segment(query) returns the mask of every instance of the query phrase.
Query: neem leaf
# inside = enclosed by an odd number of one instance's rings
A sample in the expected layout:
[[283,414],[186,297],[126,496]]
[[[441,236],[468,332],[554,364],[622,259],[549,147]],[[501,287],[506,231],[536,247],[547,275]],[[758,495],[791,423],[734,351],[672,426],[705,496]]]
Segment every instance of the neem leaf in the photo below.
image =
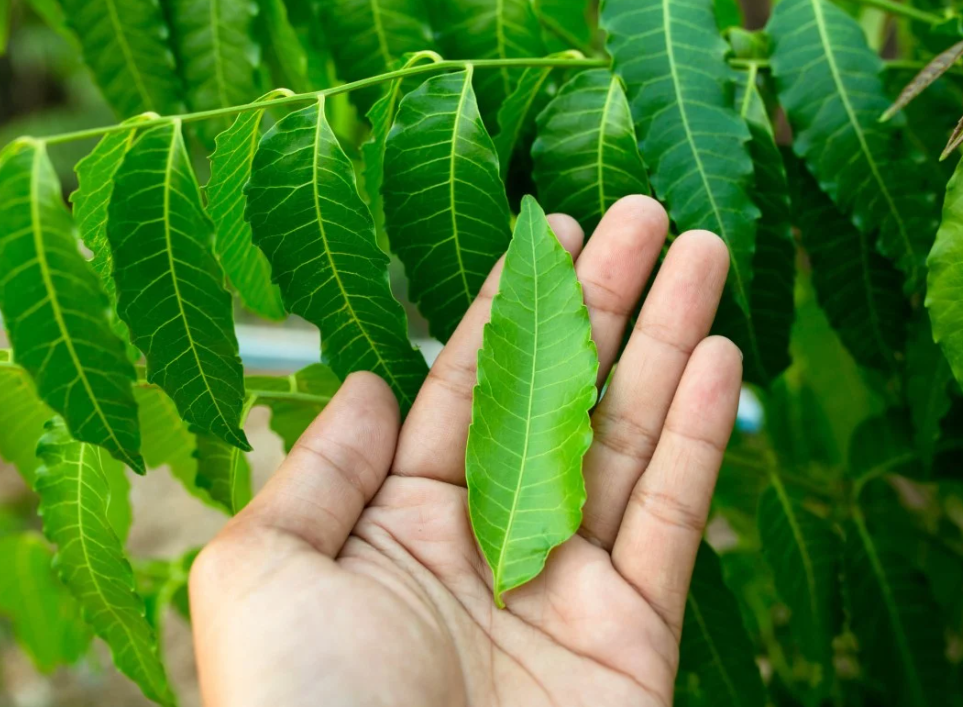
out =
[[357,190],[353,165],[344,153],[324,115],[324,96],[320,96],[317,103],[283,117],[262,139],[254,159],[251,178],[246,189],[248,199],[246,215],[251,225],[254,239],[271,263],[274,281],[279,285],[287,310],[315,324],[321,330],[322,350],[337,375],[342,378],[354,371],[369,370],[381,376],[391,387],[406,413],[428,372],[423,356],[410,345],[404,311],[391,294],[388,278],[388,258],[377,245],[372,218]]
[[36,453],[37,444],[44,431],[44,425],[55,413],[38,397],[26,371],[10,361],[10,351],[0,349],[0,457],[16,467],[27,484],[32,486],[35,470],[39,463]]
[[[205,190],[208,198],[207,210],[215,226],[214,249],[230,281],[246,307],[256,314],[271,320],[282,320],[285,313],[278,288],[272,283],[270,266],[262,252],[252,243],[250,226],[244,219],[245,202],[243,188],[248,179],[260,134],[259,130],[263,116],[263,109],[241,113],[231,127],[216,137],[216,150],[211,156],[211,176]],[[292,94],[287,89],[277,89],[259,98],[256,102]]]
[[330,368],[322,364],[313,364],[286,377],[250,376],[247,380],[247,388],[257,399],[255,404],[267,407],[271,410],[270,428],[283,439],[285,451],[289,452],[306,428],[320,413],[339,389],[341,382]]
[[579,222],[586,235],[591,235],[608,208],[622,197],[632,194],[651,194],[645,166],[639,152],[631,114],[620,78],[605,68],[580,73],[564,85],[537,118],[538,136],[532,147],[535,180],[541,202],[548,211],[569,214]]
[[128,361],[123,343],[111,329],[107,315],[109,303],[95,276],[80,254],[71,218],[64,205],[60,185],[42,142],[20,139],[0,153],[0,308],[19,364],[30,373],[44,402],[64,417],[75,438],[101,446],[134,469],[143,472],[136,405],[131,388],[135,378],[134,366]]
[[451,336],[498,258],[504,253],[510,236],[510,212],[493,144],[479,115],[472,86],[472,67],[466,70],[432,77],[402,99],[396,120],[387,140],[383,194],[388,233],[392,248],[404,265],[409,282],[409,296],[429,322],[431,335],[444,342]]
[[940,344],[958,382],[963,383],[963,287],[963,175],[963,161],[961,161],[948,185],[943,210],[943,218],[934,244],[927,260],[928,273],[926,306],[930,314],[935,342]]
[[[196,483],[198,487],[207,491],[212,499],[231,515],[235,515],[249,503],[253,496],[250,466],[243,451],[211,435],[199,434],[196,439],[197,445],[197,474]],[[255,401],[255,396],[249,392],[241,412],[240,423],[242,428]]]
[[117,285],[119,315],[129,327],[134,343],[147,357],[148,380],[164,389],[174,400],[182,417],[189,423],[243,449],[251,449],[238,422],[244,391],[242,370],[234,328],[232,302],[224,286],[224,275],[212,251],[213,225],[203,209],[200,191],[184,143],[180,121],[176,120],[144,132],[131,147],[116,174],[114,191],[108,211],[107,235],[113,255],[113,276]]
[[493,573],[495,603],[503,608],[502,594],[531,580],[541,572],[551,549],[565,542],[579,529],[585,495],[582,460],[593,438],[588,410],[595,404],[598,361],[587,312],[571,258],[556,238],[535,199],[525,196],[505,262],[505,266],[478,357],[478,383],[474,390],[466,463],[470,516],[475,535]]

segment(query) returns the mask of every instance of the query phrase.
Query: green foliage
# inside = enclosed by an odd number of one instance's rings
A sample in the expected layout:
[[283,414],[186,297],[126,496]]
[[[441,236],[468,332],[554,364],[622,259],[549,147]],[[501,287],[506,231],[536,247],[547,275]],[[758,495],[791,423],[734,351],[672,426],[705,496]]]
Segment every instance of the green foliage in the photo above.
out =
[[3,403],[0,407],[0,456],[18,469],[25,482],[32,486],[35,470],[39,463],[36,457],[36,444],[43,431],[44,425],[54,414],[46,404],[39,399],[25,370],[12,362],[8,351],[0,350],[0,388],[3,392]]
[[495,602],[504,607],[502,594],[534,578],[542,570],[550,550],[572,536],[580,526],[585,493],[580,463],[592,440],[589,411],[596,401],[597,355],[572,259],[556,238],[535,199],[526,196],[506,257],[505,266],[478,359],[478,382],[474,392],[466,462],[470,518],[481,548],[493,572]]
[[963,285],[963,176],[963,162],[961,162],[948,185],[944,204],[943,219],[927,262],[928,271],[926,305],[932,321],[934,338],[940,345],[951,366],[957,381],[963,383],[963,298],[959,297]]

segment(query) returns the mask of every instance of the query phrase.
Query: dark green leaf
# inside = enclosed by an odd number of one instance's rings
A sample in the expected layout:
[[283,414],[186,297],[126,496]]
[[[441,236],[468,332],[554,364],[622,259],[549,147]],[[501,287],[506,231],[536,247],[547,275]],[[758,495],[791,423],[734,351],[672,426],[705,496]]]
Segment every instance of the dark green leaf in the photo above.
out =
[[624,78],[644,158],[653,171],[652,183],[656,193],[666,201],[670,214],[679,229],[704,228],[719,234],[730,249],[729,285],[736,303],[749,317],[756,222],[760,214],[746,193],[754,171],[746,144],[750,137],[746,124],[733,109],[731,83],[733,77],[725,58],[729,48],[716,31],[711,0],[607,0],[602,9],[602,24],[608,35],[608,47],[615,71]]
[[957,381],[963,384],[963,298],[959,295],[963,287],[963,176],[963,162],[962,160],[948,185],[943,210],[943,217],[935,242],[927,260],[928,271],[926,304],[932,323],[934,340],[939,343]]
[[[228,277],[247,308],[263,317],[273,320],[284,319],[285,313],[278,288],[271,281],[270,266],[262,252],[252,244],[250,227],[244,218],[245,203],[243,189],[250,175],[251,167],[259,138],[263,111],[258,110],[241,113],[230,128],[216,137],[217,149],[211,157],[211,177],[206,188],[208,201],[207,210],[215,225],[214,249]],[[280,88],[259,98],[258,102],[292,94]]]
[[36,454],[37,444],[43,432],[44,424],[55,414],[39,398],[25,370],[11,361],[10,350],[0,350],[0,457],[16,467],[27,484],[32,486],[35,470],[39,463]]
[[0,57],[4,56],[6,52],[12,18],[11,13],[10,0],[0,0]]
[[64,417],[75,438],[101,446],[136,470],[143,472],[136,406],[130,386],[136,377],[120,339],[111,331],[107,316],[109,303],[96,278],[81,256],[57,178],[49,161],[43,143],[23,139],[8,147],[0,156],[0,306],[18,363],[30,373],[44,402]]
[[409,282],[409,297],[429,321],[431,334],[443,342],[450,337],[498,258],[504,253],[510,236],[510,215],[493,144],[480,118],[471,82],[472,68],[431,78],[401,100],[396,121],[387,139],[383,193],[390,243],[404,265]]
[[107,460],[99,448],[72,440],[60,421],[56,418],[50,425],[38,451],[45,464],[38,470],[35,488],[41,499],[40,508],[46,536],[58,546],[56,565],[64,581],[82,607],[84,618],[98,635],[111,647],[117,668],[137,683],[147,697],[164,705],[175,703],[157,647],[157,637],[145,618],[143,601],[135,591],[133,574],[121,541],[107,521],[112,498],[104,464]]
[[175,60],[168,42],[169,31],[159,2],[144,0],[61,0],[68,23],[81,43],[84,59],[109,103],[122,118],[149,111],[164,115],[180,113],[183,107],[181,84],[175,68]]
[[244,449],[251,449],[238,423],[243,396],[243,376],[234,329],[231,298],[223,286],[224,275],[212,252],[213,225],[203,209],[200,191],[185,148],[179,120],[145,131],[130,149],[115,177],[115,188],[108,212],[107,235],[113,255],[113,275],[117,285],[119,314],[131,331],[133,342],[146,356],[149,382],[157,384],[171,396],[185,421]]
[[948,363],[941,350],[934,342],[928,316],[925,311],[919,313],[913,327],[914,331],[907,350],[907,371],[906,394],[915,431],[916,446],[925,464],[929,466],[933,458],[935,446],[941,431],[941,422],[950,410],[951,404],[948,387],[953,377]]
[[[277,83],[283,84],[298,92],[304,92],[312,89],[308,74],[308,60],[306,51],[289,17],[288,8],[284,0],[259,0],[262,22],[258,23],[265,38],[265,55],[276,68],[275,74]],[[320,34],[322,29],[318,26],[313,32]]]
[[891,119],[894,115],[905,107],[952,66],[963,54],[963,42],[959,42],[938,55],[925,66],[902,91],[896,101],[885,111],[880,120],[885,121]]
[[569,49],[588,50],[592,44],[593,26],[591,20],[592,13],[590,0],[534,0],[534,9],[537,18],[544,28],[543,38],[547,48],[551,51],[561,51]]
[[778,4],[768,28],[773,41],[772,65],[781,103],[795,132],[794,149],[843,213],[852,217],[858,228],[867,235],[880,231],[878,247],[886,255],[894,259],[907,278],[906,289],[914,292],[922,287],[924,255],[931,242],[935,217],[932,200],[917,187],[926,180],[920,167],[911,160],[899,143],[899,137],[892,128],[877,121],[889,103],[880,80],[881,60],[868,45],[858,22],[827,0],[787,0]]
[[921,478],[925,475],[920,456],[916,449],[912,435],[912,425],[907,409],[895,408],[887,411],[883,414],[870,418],[859,425],[854,432],[850,446],[848,475],[854,478],[866,479],[885,474],[898,474],[912,478]]
[[287,309],[315,324],[321,330],[322,348],[336,374],[342,378],[357,370],[371,370],[386,380],[407,412],[428,370],[423,358],[410,344],[403,309],[390,292],[387,269],[388,258],[377,246],[372,217],[357,191],[353,167],[324,117],[324,96],[317,103],[286,116],[264,136],[255,156],[251,179],[247,187],[247,217],[252,226],[254,241],[266,254]]
[[592,439],[589,412],[596,400],[597,354],[572,259],[556,238],[535,199],[525,197],[508,252],[503,273],[478,357],[478,383],[474,390],[466,462],[470,517],[475,535],[493,573],[495,603],[503,608],[502,594],[533,579],[542,571],[550,550],[570,538],[580,526],[586,491],[580,465]]
[[622,197],[633,194],[651,194],[645,166],[639,153],[631,115],[621,80],[605,68],[580,73],[563,86],[538,117],[538,136],[532,148],[534,175],[541,201],[549,211],[569,214],[578,221],[587,235],[591,235],[608,208]]
[[[243,451],[234,446],[226,444],[218,438],[204,434],[199,434],[196,439],[197,447],[197,474],[196,483],[199,488],[207,491],[212,499],[231,515],[235,515],[242,510],[253,497],[250,466]],[[255,401],[255,396],[249,392],[241,412],[240,423],[242,428]]]
[[743,12],[739,0],[714,0],[714,8],[716,21],[720,30],[724,30],[734,27],[741,27],[744,23]]
[[250,393],[256,396],[256,404],[268,407],[271,411],[270,427],[284,442],[285,451],[289,452],[306,428],[320,413],[337,391],[341,382],[330,368],[321,364],[314,364],[286,377],[251,376],[247,380],[247,387]]

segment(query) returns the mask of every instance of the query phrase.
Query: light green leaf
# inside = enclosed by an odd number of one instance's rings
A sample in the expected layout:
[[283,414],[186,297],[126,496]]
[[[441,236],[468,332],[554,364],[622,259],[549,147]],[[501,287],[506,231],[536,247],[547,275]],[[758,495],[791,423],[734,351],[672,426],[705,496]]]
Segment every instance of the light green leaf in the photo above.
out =
[[934,343],[929,320],[925,312],[920,312],[913,326],[913,331],[907,351],[906,364],[907,370],[906,393],[915,432],[915,442],[925,465],[929,466],[933,458],[936,444],[941,432],[941,422],[950,410],[951,404],[948,388],[953,378],[949,365],[940,348]]
[[790,365],[789,345],[793,321],[795,316],[794,297],[796,246],[793,240],[789,189],[786,171],[757,82],[757,71],[753,70],[740,77],[736,97],[740,115],[747,123],[751,137],[748,147],[754,165],[755,179],[754,197],[762,214],[757,227],[755,251],[752,258],[753,279],[749,291],[749,314],[740,308],[730,292],[725,293],[719,307],[714,325],[714,332],[731,338],[744,354],[744,377],[746,381],[766,387]]
[[619,199],[630,194],[651,194],[645,165],[639,153],[632,118],[621,80],[605,68],[580,73],[564,85],[538,117],[538,136],[532,147],[535,180],[541,201],[547,210],[569,214],[579,222],[586,235],[591,235],[607,209]]
[[719,558],[709,545],[703,541],[699,549],[686,606],[680,653],[679,675],[687,673],[697,676],[697,691],[701,698],[700,704],[710,707],[763,707],[766,703],[766,693],[755,660],[754,650],[746,631],[736,599],[725,583]]
[[61,0],[67,22],[80,41],[84,59],[108,102],[122,118],[151,110],[164,116],[183,112],[182,88],[175,66],[175,59],[168,42],[170,32],[165,20],[160,3],[155,0]]
[[39,398],[25,370],[12,362],[10,350],[0,350],[0,457],[17,468],[26,483],[32,487],[35,469],[39,464],[36,454],[36,447],[44,429],[44,424],[55,414]]
[[926,181],[921,168],[909,158],[892,126],[877,121],[889,104],[880,77],[882,62],[869,46],[857,21],[826,0],[785,0],[776,7],[768,29],[773,41],[771,64],[779,95],[795,134],[794,149],[805,161],[822,188],[865,234],[880,232],[878,248],[895,261],[906,276],[907,291],[919,290],[923,283],[923,259],[932,239],[935,216],[932,200],[917,187]]
[[107,314],[109,304],[94,275],[79,252],[70,215],[64,205],[60,187],[43,143],[27,139],[13,143],[0,156],[0,308],[19,364],[29,372],[43,401],[63,416],[76,439],[100,445],[133,468],[143,473],[136,406],[130,386],[136,375],[124,352],[124,345],[110,329]]
[[[211,156],[211,177],[206,188],[208,201],[207,210],[215,225],[214,249],[228,277],[246,307],[256,314],[271,320],[280,320],[286,317],[278,288],[271,282],[270,266],[262,252],[252,243],[250,226],[244,219],[245,202],[243,188],[250,175],[251,167],[259,138],[263,110],[241,113],[230,128],[217,136],[215,152]],[[291,94],[289,90],[279,89],[262,96],[257,102]]]
[[[290,19],[287,4],[282,0],[259,0],[260,12],[262,20],[259,24],[266,39],[265,46],[265,55],[275,66],[276,81],[289,87],[298,92],[306,92],[312,88],[308,79],[308,60],[306,51]],[[314,31],[319,34],[322,28],[318,27]]]
[[52,568],[53,554],[46,541],[35,532],[0,536],[0,608],[0,615],[11,619],[14,635],[19,645],[32,659],[38,670],[48,674],[59,666],[73,664],[86,653],[92,636],[80,618],[80,607]]
[[49,426],[38,451],[45,464],[38,470],[35,488],[41,499],[40,508],[46,536],[58,546],[56,565],[63,580],[82,607],[84,619],[111,648],[118,669],[137,683],[147,697],[164,705],[175,704],[157,648],[157,637],[145,618],[143,601],[135,592],[133,574],[120,540],[107,521],[112,500],[108,480],[103,466],[107,459],[99,448],[72,440],[60,420],[56,418]]
[[503,608],[502,594],[531,580],[541,572],[551,549],[568,540],[580,526],[585,495],[581,460],[591,444],[592,434],[589,412],[596,400],[597,354],[572,259],[558,241],[534,198],[525,196],[505,262],[505,266],[478,357],[478,383],[474,389],[466,465],[470,516],[475,535],[494,575],[495,604]]
[[556,51],[571,49],[585,50],[590,48],[594,29],[593,23],[594,17],[589,0],[534,0],[534,9],[537,18],[544,28],[543,38],[549,50]]
[[[212,500],[231,515],[235,515],[242,510],[253,497],[250,466],[244,453],[235,446],[229,445],[218,438],[200,433],[196,438],[197,448],[197,472],[196,483],[198,487],[208,492]],[[254,395],[249,392],[241,412],[240,423],[242,428],[256,399]]]
[[284,442],[285,451],[289,452],[309,424],[316,418],[338,390],[341,382],[331,369],[321,364],[314,364],[286,377],[250,376],[247,380],[247,390],[256,397],[256,404],[268,407],[271,411],[270,427]]
[[134,142],[116,175],[114,193],[108,211],[107,235],[113,255],[113,276],[117,284],[118,314],[128,324],[134,343],[146,356],[149,382],[157,384],[171,396],[184,420],[243,449],[251,449],[238,423],[244,392],[242,370],[234,328],[231,298],[223,287],[224,275],[212,252],[213,225],[203,209],[200,192],[183,140],[179,120],[147,130]]
[[138,592],[144,600],[147,618],[159,638],[163,639],[166,614],[172,606],[185,620],[190,621],[190,617],[187,593],[190,569],[200,550],[194,549],[184,554],[184,556],[170,560],[147,560],[135,561],[134,566],[135,580]]
[[940,345],[957,381],[963,385],[963,297],[960,293],[963,289],[963,176],[963,161],[961,161],[948,185],[944,204],[942,221],[934,244],[927,260],[928,271],[926,305],[931,319],[934,339]]
[[449,338],[499,257],[503,254],[510,238],[510,213],[493,144],[479,116],[471,82],[472,68],[431,78],[401,100],[396,120],[387,140],[383,191],[385,212],[392,248],[404,265],[409,282],[409,296],[429,322],[431,334],[443,342]]
[[625,82],[644,158],[653,171],[652,183],[656,193],[666,202],[670,215],[680,230],[705,228],[719,235],[730,249],[729,286],[737,304],[749,317],[756,222],[760,214],[746,193],[754,171],[745,143],[751,138],[744,122],[732,107],[731,72],[724,60],[729,49],[716,30],[711,0],[606,0],[602,10],[602,24],[608,35],[608,46],[615,70]]
[[388,279],[388,257],[378,248],[371,215],[358,193],[353,166],[338,143],[324,115],[324,97],[320,95],[318,103],[285,116],[263,138],[256,153],[246,193],[248,198],[246,216],[252,227],[254,242],[265,252],[288,311],[301,316],[321,329],[322,350],[337,375],[342,378],[357,370],[370,370],[387,381],[406,413],[428,372],[425,360],[409,343],[404,310],[391,294]]

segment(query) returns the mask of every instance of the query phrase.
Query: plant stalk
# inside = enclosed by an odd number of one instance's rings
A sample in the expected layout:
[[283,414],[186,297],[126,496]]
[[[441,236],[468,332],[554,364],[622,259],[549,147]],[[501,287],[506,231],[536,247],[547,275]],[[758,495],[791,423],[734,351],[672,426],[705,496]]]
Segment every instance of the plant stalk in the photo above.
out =
[[889,13],[932,25],[940,24],[947,19],[940,15],[920,10],[909,5],[900,3],[893,0],[856,0],[857,3],[882,10]]

